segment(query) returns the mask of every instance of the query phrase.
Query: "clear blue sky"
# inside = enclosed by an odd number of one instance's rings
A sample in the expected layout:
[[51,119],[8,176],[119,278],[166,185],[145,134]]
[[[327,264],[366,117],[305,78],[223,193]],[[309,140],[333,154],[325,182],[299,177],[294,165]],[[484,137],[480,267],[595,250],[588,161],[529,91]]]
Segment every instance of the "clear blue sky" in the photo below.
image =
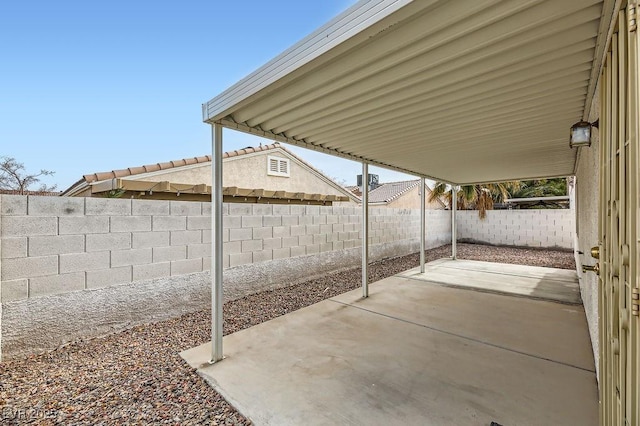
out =
[[[76,0],[3,0],[0,4],[0,156],[11,156],[24,163],[28,170],[49,169],[57,173],[45,182],[64,189],[87,173],[110,170],[210,153],[210,129],[201,120],[201,104],[218,94],[353,4],[354,0],[289,1],[281,0],[208,0],[156,1],[138,0],[84,1]],[[296,148],[296,153],[332,177],[353,185],[361,167],[356,163]],[[269,141],[226,130],[224,150],[232,150]],[[402,180],[408,176],[373,167],[370,172],[380,174],[381,181]]]

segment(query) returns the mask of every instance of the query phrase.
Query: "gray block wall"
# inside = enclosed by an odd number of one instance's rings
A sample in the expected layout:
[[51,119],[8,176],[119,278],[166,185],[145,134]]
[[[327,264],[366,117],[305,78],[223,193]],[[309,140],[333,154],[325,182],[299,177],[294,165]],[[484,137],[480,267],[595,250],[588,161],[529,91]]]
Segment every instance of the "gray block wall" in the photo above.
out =
[[[70,340],[116,331],[138,323],[158,320],[209,307],[210,296],[211,238],[210,203],[119,199],[46,197],[0,195],[0,347],[5,357],[51,349]],[[361,249],[361,209],[357,207],[242,204],[225,204],[223,209],[224,295],[227,300],[265,289],[300,281],[332,271],[359,266]],[[458,212],[458,238],[497,244],[570,248],[572,242],[570,213],[566,210],[523,211],[490,211],[485,221],[478,221],[477,212]],[[409,254],[419,251],[419,210],[370,208],[370,260]],[[426,211],[426,247],[430,248],[451,243],[451,211]]]
[[[2,303],[74,291],[92,289],[150,279],[203,272],[210,269],[211,260],[210,207],[208,203],[170,201],[149,201],[95,198],[27,197],[1,196],[0,236],[2,247],[0,252],[2,285],[0,296]],[[361,246],[361,210],[356,207],[335,207],[288,205],[224,204],[224,268],[230,268],[262,262],[357,248]],[[395,252],[372,249],[380,257],[407,254],[418,248],[419,214],[416,210],[372,208],[370,212],[370,246],[394,244]],[[428,211],[427,224],[428,246],[445,244],[450,236],[450,219],[445,211]]]
[[[50,349],[73,338],[102,334],[141,322],[160,319],[207,307],[211,260],[210,203],[118,199],[17,196],[1,195],[0,200],[0,300],[2,304],[0,346],[6,356]],[[234,298],[285,282],[290,283],[334,270],[358,266],[360,261],[361,211],[358,207],[236,204],[224,204],[224,240],[225,298]],[[370,251],[372,260],[412,253],[419,249],[419,212],[405,209],[371,208],[370,213]],[[433,247],[448,243],[450,238],[450,213],[442,211],[427,211],[427,247]],[[188,302],[175,303],[175,293],[189,295]],[[86,326],[71,327],[68,318]],[[103,306],[110,306],[107,316]]]
[[456,216],[458,241],[482,242],[497,245],[520,246],[526,247],[572,249],[574,242],[574,223],[575,211],[571,209],[529,209],[525,210],[496,210],[488,211],[485,220],[480,220],[477,211],[457,211]]
[[151,202],[125,199],[46,197],[28,197],[3,195],[0,199],[0,274],[2,282],[0,297],[2,303],[80,290],[93,289],[118,284],[124,284],[144,279],[200,272],[210,263],[210,245],[202,243],[211,228],[208,205],[201,203],[166,201]]

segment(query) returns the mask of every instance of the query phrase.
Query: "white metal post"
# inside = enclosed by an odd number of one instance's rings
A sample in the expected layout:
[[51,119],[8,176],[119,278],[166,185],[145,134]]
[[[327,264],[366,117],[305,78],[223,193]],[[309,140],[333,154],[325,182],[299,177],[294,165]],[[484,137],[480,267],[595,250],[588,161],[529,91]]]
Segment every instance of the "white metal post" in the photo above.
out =
[[457,236],[456,221],[457,199],[458,187],[453,185],[451,189],[452,193],[452,215],[451,224],[452,246],[452,259],[455,260],[457,259]]
[[211,198],[211,225],[212,230],[211,247],[212,256],[211,275],[211,337],[212,345],[211,362],[214,363],[223,359],[223,242],[223,222],[222,165],[223,145],[222,128],[221,124],[212,124],[212,175]]
[[368,287],[368,239],[369,232],[368,205],[368,193],[369,189],[368,186],[369,182],[368,175],[368,164],[363,161],[362,168],[362,283],[363,297],[367,298],[369,294]]
[[420,180],[421,189],[420,190],[420,272],[423,273],[425,272],[425,211],[426,193],[425,179],[423,176]]

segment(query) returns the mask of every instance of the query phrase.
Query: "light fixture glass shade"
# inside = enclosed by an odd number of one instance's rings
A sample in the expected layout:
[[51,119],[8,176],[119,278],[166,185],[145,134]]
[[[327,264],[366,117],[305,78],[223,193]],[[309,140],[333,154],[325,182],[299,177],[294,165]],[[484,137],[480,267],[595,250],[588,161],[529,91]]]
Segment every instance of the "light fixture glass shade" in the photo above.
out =
[[592,125],[588,122],[584,121],[580,121],[571,127],[570,140],[570,145],[573,149],[575,147],[586,146],[591,146],[591,129]]

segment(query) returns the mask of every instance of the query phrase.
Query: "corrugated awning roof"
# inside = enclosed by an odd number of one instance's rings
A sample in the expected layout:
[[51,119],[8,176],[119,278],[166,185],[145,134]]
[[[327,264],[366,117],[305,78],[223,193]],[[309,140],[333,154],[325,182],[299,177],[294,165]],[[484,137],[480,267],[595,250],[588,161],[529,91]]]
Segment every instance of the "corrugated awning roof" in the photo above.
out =
[[570,125],[588,115],[613,10],[613,0],[508,0],[440,1],[374,0],[362,1],[203,106],[204,120],[280,141],[458,184],[569,175],[573,173],[577,153],[567,145]]

